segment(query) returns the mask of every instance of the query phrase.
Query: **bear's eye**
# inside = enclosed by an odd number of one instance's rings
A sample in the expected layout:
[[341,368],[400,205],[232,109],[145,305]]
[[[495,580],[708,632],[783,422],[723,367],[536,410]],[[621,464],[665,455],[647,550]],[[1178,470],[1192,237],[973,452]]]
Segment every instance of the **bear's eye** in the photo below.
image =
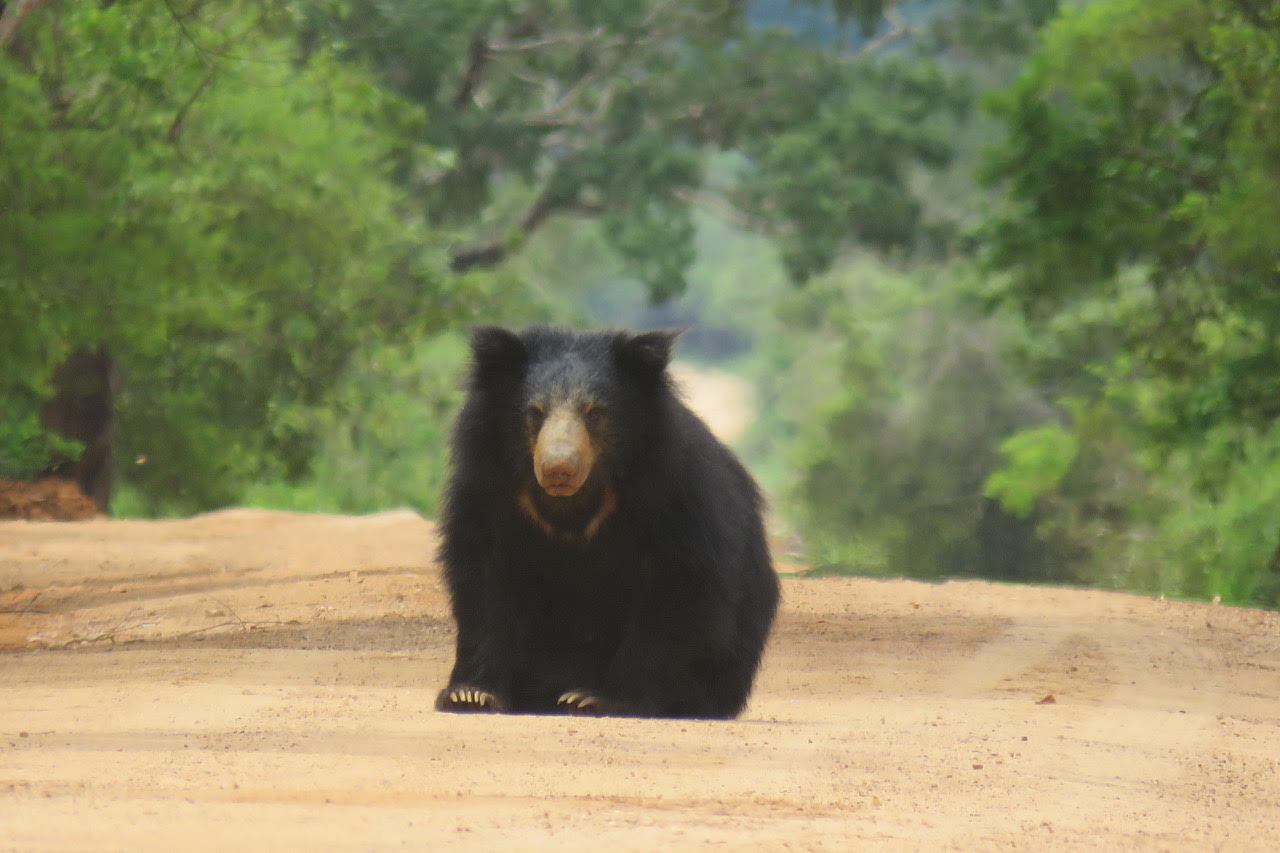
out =
[[597,425],[603,421],[605,414],[603,407],[597,404],[592,403],[585,406],[583,410],[583,419],[590,425]]
[[528,408],[527,413],[528,417],[532,422],[539,423],[545,419],[546,415],[546,411],[545,407],[539,404],[531,404]]

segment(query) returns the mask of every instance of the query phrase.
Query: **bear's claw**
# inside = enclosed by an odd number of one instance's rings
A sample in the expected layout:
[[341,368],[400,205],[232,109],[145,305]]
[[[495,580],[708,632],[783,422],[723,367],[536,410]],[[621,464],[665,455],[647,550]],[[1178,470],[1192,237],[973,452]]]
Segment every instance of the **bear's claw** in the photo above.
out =
[[437,709],[442,710],[473,711],[496,711],[501,710],[501,704],[493,693],[476,688],[466,687],[461,687],[448,690],[442,693],[437,702]]
[[456,703],[471,704],[486,707],[492,706],[494,702],[494,698],[492,694],[482,691],[471,689],[451,691],[449,695],[451,700]]
[[569,691],[559,697],[557,704],[574,711],[596,712],[600,709],[601,701],[600,697],[581,691]]

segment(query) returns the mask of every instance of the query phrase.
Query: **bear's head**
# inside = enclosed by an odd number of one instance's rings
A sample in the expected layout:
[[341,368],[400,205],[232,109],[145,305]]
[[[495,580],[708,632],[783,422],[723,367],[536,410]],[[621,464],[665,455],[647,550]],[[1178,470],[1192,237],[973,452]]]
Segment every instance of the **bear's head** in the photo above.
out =
[[651,439],[656,407],[670,388],[666,371],[679,331],[588,333],[549,327],[532,327],[519,334],[492,325],[473,332],[473,392],[489,393],[493,403],[506,410],[502,416],[518,450],[521,464],[536,484],[537,502],[603,493],[618,466],[633,453],[636,443]]

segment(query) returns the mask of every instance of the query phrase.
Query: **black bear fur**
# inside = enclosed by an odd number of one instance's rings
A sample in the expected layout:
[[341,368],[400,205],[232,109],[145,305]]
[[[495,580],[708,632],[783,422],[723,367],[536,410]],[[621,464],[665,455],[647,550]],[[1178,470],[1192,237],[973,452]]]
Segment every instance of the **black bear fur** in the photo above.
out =
[[[735,718],[747,701],[780,597],[764,534],[759,490],[739,461],[678,398],[666,371],[676,333],[581,332],[538,326],[518,333],[487,326],[475,331],[468,397],[454,427],[452,472],[442,517],[441,559],[458,631],[455,667],[436,704],[442,710],[710,718]],[[533,459],[543,416],[557,406],[581,424],[591,471],[574,494],[556,497],[541,488]]]

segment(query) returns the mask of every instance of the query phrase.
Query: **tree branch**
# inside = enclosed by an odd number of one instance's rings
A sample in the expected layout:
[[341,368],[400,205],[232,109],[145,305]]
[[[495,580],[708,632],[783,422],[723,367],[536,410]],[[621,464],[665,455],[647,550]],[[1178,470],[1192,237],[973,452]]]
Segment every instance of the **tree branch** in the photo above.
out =
[[218,72],[218,66],[214,65],[210,67],[190,96],[178,110],[167,131],[166,138],[170,144],[176,144],[180,136],[186,116],[199,97],[212,83]]
[[458,251],[453,255],[450,261],[450,270],[456,273],[464,273],[476,267],[488,268],[500,264],[506,257],[508,253],[508,247],[500,241],[493,241],[486,244],[465,248]]
[[745,230],[763,234],[776,235],[784,232],[776,224],[743,210],[721,195],[707,190],[685,189],[678,188],[672,191],[672,195],[681,202],[698,207]]
[[14,35],[25,18],[41,6],[47,4],[50,0],[16,0],[5,5],[4,12],[0,14],[0,48],[4,47]]
[[520,217],[516,239],[496,239],[483,244],[461,249],[452,256],[449,266],[453,272],[462,273],[474,267],[491,267],[503,262],[513,248],[528,239],[547,219],[558,208],[552,188],[554,185],[554,176],[547,178],[547,181],[534,200]]
[[864,44],[848,58],[852,59],[861,59],[883,48],[887,45],[911,33],[911,27],[894,8],[885,11],[885,18],[892,24],[892,29]]
[[483,32],[477,32],[472,36],[468,50],[468,60],[452,102],[453,109],[462,109],[470,103],[489,63],[490,55],[489,47]]
[[[560,80],[517,67],[507,71],[514,77],[542,89],[545,94],[544,106],[522,116],[525,125],[561,128],[543,139],[543,151],[549,153],[554,148],[567,145],[571,152],[582,148],[602,128],[620,85],[622,71],[638,50],[660,45],[687,32],[694,32],[731,11],[730,2],[711,12],[684,11],[679,0],[664,0],[654,6],[628,35],[612,36],[601,26],[583,33],[541,34],[536,27],[525,33],[526,40],[489,43],[475,39],[453,106],[466,105],[488,64],[498,53],[514,56],[565,45],[588,44],[597,52],[593,65],[564,89]],[[553,190],[555,179],[554,171],[519,219],[514,235],[459,249],[453,255],[449,264],[454,272],[497,265],[503,261],[554,213],[570,209],[599,214],[605,205],[566,200]]]
[[[661,43],[687,32],[694,32],[727,13],[728,6],[708,13],[692,12],[670,15],[680,8],[677,0],[668,0],[649,11],[634,34],[603,39],[597,48],[602,54],[596,67],[586,72],[557,98],[554,78],[534,77],[518,70],[512,72],[514,77],[539,86],[550,94],[544,108],[525,117],[525,124],[555,126],[599,123],[616,91],[616,75],[639,48]],[[593,117],[570,111],[585,94],[603,81],[608,81]],[[584,42],[602,39],[606,33],[601,27],[577,39]],[[552,44],[551,39],[528,44]],[[668,14],[671,20],[661,21]]]
[[606,31],[601,25],[589,31],[561,33],[520,41],[492,42],[488,44],[488,48],[491,53],[518,53],[542,49],[548,47],[577,44],[597,39],[603,36]]

